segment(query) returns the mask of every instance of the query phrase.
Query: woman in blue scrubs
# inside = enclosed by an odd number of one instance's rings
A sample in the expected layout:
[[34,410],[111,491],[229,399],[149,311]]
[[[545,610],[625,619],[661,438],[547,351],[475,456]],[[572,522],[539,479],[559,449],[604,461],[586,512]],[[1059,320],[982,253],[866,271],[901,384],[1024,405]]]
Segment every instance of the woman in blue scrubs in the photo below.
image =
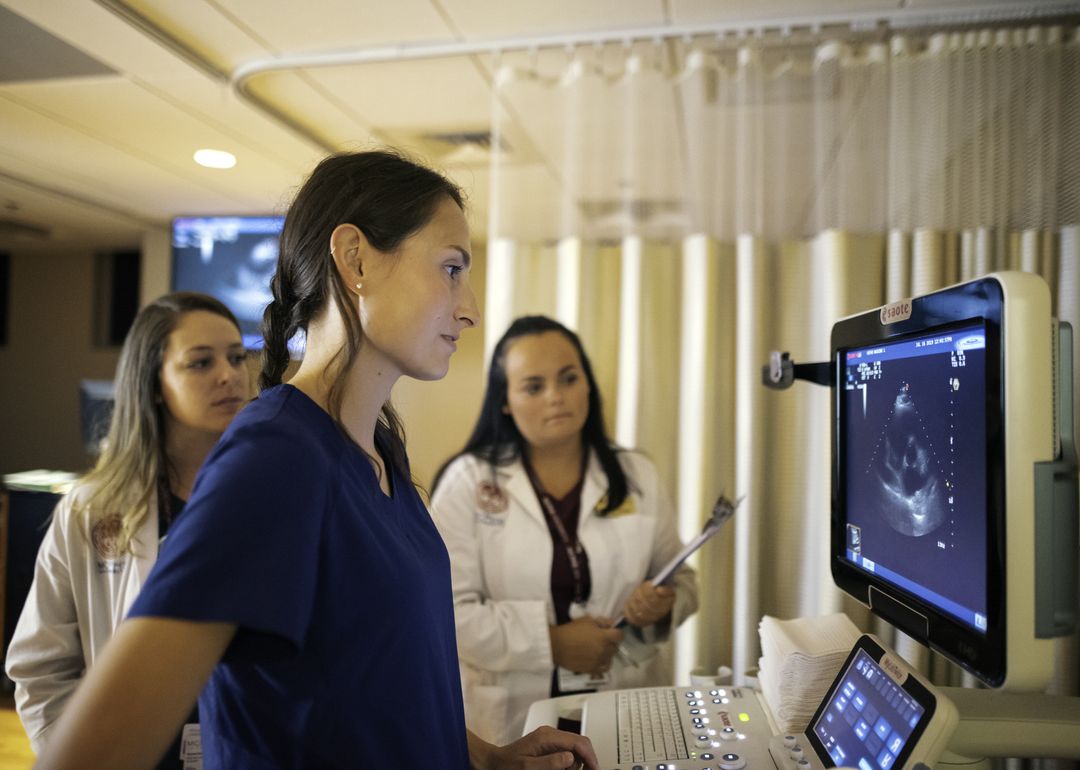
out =
[[[184,513],[176,522],[147,585],[56,728],[56,737],[39,764],[48,767],[150,767],[199,696],[204,768],[434,767],[460,769],[597,767],[587,739],[544,728],[500,749],[467,733],[463,715],[447,551],[411,481],[400,422],[389,404],[392,386],[402,375],[430,381],[445,376],[460,333],[476,325],[480,316],[470,281],[470,238],[459,189],[443,177],[389,152],[333,155],[321,162],[299,192],[286,218],[271,302],[264,315],[265,352],[260,397],[241,413],[206,461]],[[303,362],[286,385],[281,381],[289,361],[287,342],[301,331],[307,336]]]

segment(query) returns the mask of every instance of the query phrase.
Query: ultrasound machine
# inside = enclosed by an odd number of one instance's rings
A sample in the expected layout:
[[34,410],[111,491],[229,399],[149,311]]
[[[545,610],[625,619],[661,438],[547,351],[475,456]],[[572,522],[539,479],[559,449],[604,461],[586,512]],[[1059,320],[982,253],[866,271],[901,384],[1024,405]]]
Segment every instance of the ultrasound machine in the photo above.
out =
[[[937,688],[874,635],[864,635],[856,642],[802,734],[776,735],[767,707],[756,690],[737,686],[644,688],[593,693],[578,701],[584,734],[590,737],[604,770],[811,770],[834,767],[886,770],[971,765],[991,757],[1080,758],[1080,698],[1044,694],[1054,668],[1054,639],[1074,632],[1078,603],[1078,485],[1073,419],[1072,329],[1052,319],[1049,289],[1041,277],[1006,271],[842,319],[833,326],[829,363],[796,365],[776,353],[764,377],[767,385],[783,388],[799,377],[830,385],[832,395],[832,499],[830,563],[835,584],[893,626],[963,667],[986,688]],[[526,729],[554,721],[557,700],[535,703]]]

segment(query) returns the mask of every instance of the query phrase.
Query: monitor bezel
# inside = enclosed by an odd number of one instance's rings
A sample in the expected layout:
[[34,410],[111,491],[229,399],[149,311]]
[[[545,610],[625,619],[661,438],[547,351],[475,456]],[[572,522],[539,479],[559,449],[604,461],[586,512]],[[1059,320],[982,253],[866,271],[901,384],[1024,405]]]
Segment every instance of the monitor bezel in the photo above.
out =
[[[836,386],[832,400],[832,493],[831,566],[835,584],[905,633],[949,658],[990,686],[1001,686],[1007,675],[1006,543],[1005,478],[1006,444],[1004,417],[1004,360],[1002,342],[1004,292],[996,280],[981,279],[910,300],[910,314],[895,320],[876,310],[841,320],[833,328],[831,349]],[[984,634],[914,594],[852,564],[846,557],[846,479],[842,460],[846,455],[842,383],[845,371],[846,350],[934,335],[971,323],[982,323],[985,329],[986,481],[987,524],[985,565],[986,569],[987,628]]]

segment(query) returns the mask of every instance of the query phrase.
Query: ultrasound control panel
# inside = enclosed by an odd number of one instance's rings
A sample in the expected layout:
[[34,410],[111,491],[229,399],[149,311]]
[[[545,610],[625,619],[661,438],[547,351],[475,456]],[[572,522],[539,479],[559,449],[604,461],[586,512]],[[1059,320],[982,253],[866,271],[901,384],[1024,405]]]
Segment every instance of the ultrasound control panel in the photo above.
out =
[[863,635],[856,644],[803,734],[775,736],[769,741],[769,751],[779,770],[818,770],[831,767],[851,767],[863,770],[899,770],[913,767],[918,763],[932,765],[946,746],[958,719],[954,705],[872,635]]
[[745,687],[719,686],[701,689],[668,687],[632,689],[597,693],[587,696],[584,702],[582,732],[591,739],[602,769],[610,770],[776,770],[767,748],[772,729],[756,693]]
[[866,634],[858,639],[803,734],[775,735],[758,695],[747,687],[717,687],[706,689],[663,687],[608,691],[587,695],[583,703],[582,733],[590,738],[603,770],[816,770],[834,767],[850,767],[862,770],[911,770],[918,762],[931,766],[947,745],[958,719],[955,705],[874,636]]

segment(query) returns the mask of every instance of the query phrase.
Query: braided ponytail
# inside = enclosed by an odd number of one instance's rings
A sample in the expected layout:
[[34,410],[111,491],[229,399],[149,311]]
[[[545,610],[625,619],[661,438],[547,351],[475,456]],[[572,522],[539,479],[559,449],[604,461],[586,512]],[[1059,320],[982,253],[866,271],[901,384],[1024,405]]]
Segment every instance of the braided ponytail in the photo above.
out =
[[264,347],[262,354],[262,365],[259,380],[259,389],[263,390],[281,383],[285,371],[289,363],[288,341],[293,330],[289,330],[288,313],[285,303],[278,298],[278,278],[276,275],[272,285],[274,297],[264,311],[263,322]]

